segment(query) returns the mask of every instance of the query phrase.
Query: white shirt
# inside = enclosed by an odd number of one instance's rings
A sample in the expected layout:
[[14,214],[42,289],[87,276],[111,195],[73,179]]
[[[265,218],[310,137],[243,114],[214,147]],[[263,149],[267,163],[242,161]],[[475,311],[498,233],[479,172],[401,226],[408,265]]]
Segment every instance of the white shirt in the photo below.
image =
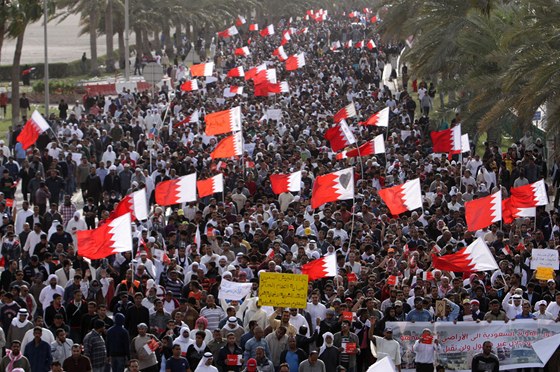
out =
[[502,302],[502,304],[503,308],[506,313],[507,317],[510,319],[515,319],[517,315],[522,313],[522,304],[521,306],[522,301],[519,302],[521,303],[517,306],[513,305],[514,304],[509,303],[509,301],[511,297],[511,293],[507,293]]
[[28,253],[30,257],[34,255],[34,251],[35,247],[40,241],[40,235],[44,232],[36,233],[33,229],[29,234],[27,238],[26,242],[23,248],[24,251]]
[[557,304],[557,302],[551,302],[548,306],[546,310],[547,312],[551,313],[553,317],[557,317],[559,315],[560,309],[560,305]]
[[388,340],[382,337],[374,336],[376,341],[377,357],[378,360],[382,359],[382,358],[387,356],[391,358],[395,365],[395,366],[399,366],[401,363],[401,351],[400,344],[395,339]]
[[16,215],[15,224],[14,229],[15,227],[15,234],[18,235],[23,231],[23,227],[26,221],[27,217],[33,215],[33,211],[29,209],[25,210],[21,209],[23,210],[18,211]]
[[87,230],[87,226],[84,220],[80,219],[79,218],[77,222],[75,218],[72,218],[68,223],[66,227],[66,232],[67,232],[72,236],[75,247],[77,244],[77,232],[80,231]]
[[420,342],[420,340],[416,340],[413,346],[413,351],[416,353],[415,358],[415,363],[422,363],[429,364],[434,363],[434,352],[439,349],[439,346],[434,343],[430,344],[425,344]]
[[326,306],[319,302],[316,306],[312,303],[308,303],[307,306],[306,311],[310,314],[312,321],[312,322],[311,326],[313,331],[315,330],[316,326],[316,319],[320,317],[321,320],[326,318],[326,310],[327,312]]

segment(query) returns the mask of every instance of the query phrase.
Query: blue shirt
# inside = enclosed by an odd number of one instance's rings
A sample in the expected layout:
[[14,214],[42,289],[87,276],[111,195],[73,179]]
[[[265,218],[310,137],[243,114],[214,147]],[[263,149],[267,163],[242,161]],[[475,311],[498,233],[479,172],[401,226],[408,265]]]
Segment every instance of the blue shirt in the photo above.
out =
[[286,354],[286,362],[289,366],[290,370],[290,372],[298,372],[300,362],[297,353],[288,350]]
[[172,356],[166,360],[166,370],[169,369],[173,372],[184,372],[188,369],[190,368],[189,364],[186,358],[182,357],[176,358]]
[[432,321],[432,316],[429,311],[425,310],[426,309],[421,310],[413,309],[407,314],[406,321],[424,322],[428,322]]

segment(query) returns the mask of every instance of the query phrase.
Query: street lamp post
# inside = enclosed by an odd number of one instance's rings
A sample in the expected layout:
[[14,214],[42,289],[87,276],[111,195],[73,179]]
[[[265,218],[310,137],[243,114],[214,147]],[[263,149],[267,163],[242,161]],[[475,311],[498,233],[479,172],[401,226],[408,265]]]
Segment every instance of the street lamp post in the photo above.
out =
[[48,0],[44,0],[43,6],[44,16],[44,92],[45,98],[45,117],[48,118],[49,114],[50,89],[49,88],[49,73],[48,50],[47,26],[48,18]]
[[129,0],[125,0],[125,10],[124,8],[125,14],[125,52],[124,50],[125,58],[125,81],[129,81],[130,77],[130,62],[129,39]]

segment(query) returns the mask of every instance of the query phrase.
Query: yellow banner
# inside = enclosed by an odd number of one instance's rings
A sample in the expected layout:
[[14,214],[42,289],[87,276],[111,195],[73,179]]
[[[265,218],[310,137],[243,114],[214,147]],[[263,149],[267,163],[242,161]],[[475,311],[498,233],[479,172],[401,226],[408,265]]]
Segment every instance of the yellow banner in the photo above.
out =
[[285,274],[266,272],[260,273],[259,288],[259,302],[261,306],[271,306],[297,308],[307,308],[308,275]]

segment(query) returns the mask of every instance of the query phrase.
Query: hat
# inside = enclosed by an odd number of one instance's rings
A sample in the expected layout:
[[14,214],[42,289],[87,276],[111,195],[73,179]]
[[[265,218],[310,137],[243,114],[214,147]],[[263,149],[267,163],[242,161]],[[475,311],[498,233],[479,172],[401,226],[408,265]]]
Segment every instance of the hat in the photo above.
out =
[[208,358],[212,358],[213,356],[214,355],[210,352],[205,352],[204,355],[204,357]]
[[421,296],[416,296],[414,299],[414,303],[420,302],[424,300],[423,299]]
[[462,303],[465,304],[470,304],[471,303],[470,299],[464,299]]
[[237,322],[237,318],[233,316],[232,316],[228,318],[228,322],[231,323],[235,323]]
[[517,294],[515,295],[514,296],[513,294],[512,299],[517,300],[521,300],[522,298],[522,296]]
[[547,304],[546,300],[539,300],[541,301],[537,301],[535,304],[535,308],[537,308],[541,306],[542,305],[547,306]]
[[551,283],[555,283],[554,279],[549,279],[548,278],[547,283],[553,282]]
[[391,327],[386,327],[385,330],[385,332],[391,332],[392,333],[393,332],[393,328]]
[[250,358],[247,362],[247,371],[256,371],[257,369],[257,363],[256,359],[252,358]]
[[145,323],[141,323],[137,325],[137,329],[146,329],[148,328],[146,324]]
[[401,307],[403,306],[403,302],[399,300],[397,300],[397,302],[396,300],[394,304],[395,308],[397,306],[401,306]]
[[28,313],[27,309],[22,309],[24,308],[20,309],[19,308],[18,315],[22,316],[21,315],[27,316],[28,314]]
[[294,226],[293,225],[289,225],[288,228],[288,230],[294,230]]
[[472,305],[475,304],[479,305],[480,304],[478,300],[474,299],[472,300],[470,300],[470,304]]
[[345,302],[353,302],[353,299],[349,297],[345,299]]

